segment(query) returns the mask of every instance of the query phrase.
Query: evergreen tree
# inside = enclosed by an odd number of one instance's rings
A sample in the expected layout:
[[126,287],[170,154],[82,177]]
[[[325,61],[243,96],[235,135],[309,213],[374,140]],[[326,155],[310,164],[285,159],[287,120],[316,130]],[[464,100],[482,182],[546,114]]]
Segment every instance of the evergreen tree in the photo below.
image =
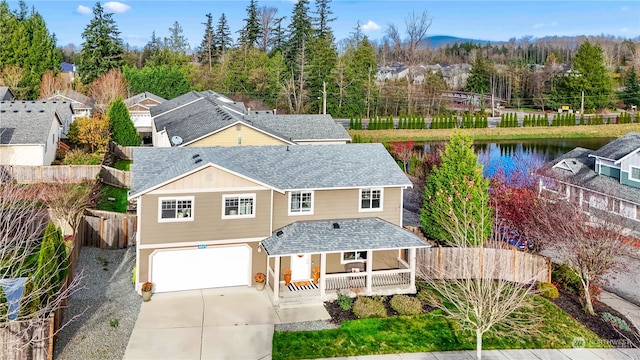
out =
[[311,102],[309,111],[313,113],[321,113],[323,108],[323,90],[325,87],[328,94],[334,93],[335,86],[332,81],[331,75],[337,63],[337,51],[328,37],[323,37],[313,40],[309,49],[310,53],[308,64],[307,74],[308,90],[311,95],[311,99],[320,99]]
[[189,57],[187,54],[190,48],[187,38],[183,34],[183,30],[178,21],[175,21],[171,28],[169,28],[170,36],[164,39],[164,42],[168,56],[169,61],[168,65],[186,65],[189,61]]
[[227,50],[233,46],[233,41],[228,23],[226,17],[224,13],[222,13],[217,24],[215,35],[215,41],[216,58],[222,57],[226,54]]
[[[449,231],[457,225],[452,222],[451,216],[454,215],[460,221],[477,224],[479,220],[486,218],[492,219],[491,210],[488,205],[488,198],[487,193],[489,182],[483,178],[482,167],[473,151],[472,139],[457,132],[451,138],[445,149],[440,166],[434,168],[431,174],[427,179],[424,190],[424,201],[420,217],[423,224],[423,230],[426,236],[442,243],[454,243]],[[491,222],[482,223],[483,235],[479,236],[472,234],[466,234],[471,246],[481,246],[483,243],[475,243],[479,239],[483,242],[487,240],[491,233]],[[469,224],[458,224],[464,227]]]
[[613,85],[612,77],[606,67],[603,51],[599,45],[592,45],[589,41],[585,41],[578,49],[574,57],[571,72],[566,76],[559,77],[560,82],[555,95],[555,101],[558,103],[571,103],[576,109],[580,108],[581,102],[581,94],[584,90],[584,106],[585,110],[594,111],[598,109],[607,107],[612,103]]
[[38,258],[38,265],[35,277],[36,286],[42,293],[42,298],[41,300],[43,304],[48,304],[50,300],[54,298],[68,272],[68,257],[66,247],[63,240],[61,230],[50,222],[45,230]]
[[629,107],[633,105],[640,106],[640,84],[634,67],[632,67],[626,78],[625,88],[620,96],[625,105]]
[[241,46],[257,46],[257,41],[261,34],[261,29],[258,16],[258,12],[256,0],[250,0],[249,4],[246,9],[247,13],[247,18],[244,19],[245,24],[243,28],[239,31],[240,35],[239,42]]
[[489,92],[490,83],[491,67],[487,60],[478,55],[475,61],[472,66],[465,88],[465,91],[474,93],[485,94]]
[[208,65],[210,72],[213,64],[213,60],[215,53],[215,44],[212,13],[209,13],[205,15],[207,19],[206,23],[202,23],[205,25],[205,33],[198,52],[198,59],[199,63],[204,65]]
[[294,7],[291,22],[288,27],[288,31],[286,43],[284,45],[284,53],[286,61],[290,69],[296,69],[301,61],[300,56],[303,51],[308,48],[313,36],[313,29],[311,19],[309,15],[309,0],[299,0]]
[[333,35],[329,23],[334,21],[337,19],[334,17],[330,17],[333,13],[329,6],[331,0],[316,0],[316,6],[314,22],[314,29],[317,37],[320,38],[328,37],[333,42]]
[[94,17],[87,26],[82,34],[83,44],[78,66],[78,70],[83,82],[88,84],[113,68],[120,68],[123,63],[122,57],[124,52],[121,39],[118,37],[120,33],[112,17],[113,13],[105,13],[103,8],[98,1],[93,8]]
[[142,57],[142,66],[156,66],[165,65],[169,63],[169,59],[166,59],[167,52],[165,51],[165,47],[163,42],[161,38],[157,37],[155,32],[153,30],[151,38],[145,46],[143,50]]
[[120,97],[111,104],[108,115],[113,142],[123,146],[140,146],[141,140],[130,117],[129,112],[124,102]]
[[167,99],[171,99],[191,91],[191,86],[182,67],[176,66],[160,65],[162,66],[147,66],[139,70],[131,67],[124,67],[123,72],[128,84],[129,93],[136,94],[145,92],[150,92],[163,98]]

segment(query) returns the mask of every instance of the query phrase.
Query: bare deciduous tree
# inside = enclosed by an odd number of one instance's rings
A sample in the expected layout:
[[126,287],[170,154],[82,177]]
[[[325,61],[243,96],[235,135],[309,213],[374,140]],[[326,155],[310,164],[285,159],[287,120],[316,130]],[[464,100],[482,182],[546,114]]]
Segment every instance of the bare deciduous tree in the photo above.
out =
[[[51,196],[47,203],[52,213],[59,221],[63,221],[71,228],[73,237],[75,238],[78,228],[86,209],[98,198],[98,192],[93,190],[92,183],[87,182],[80,184],[61,184],[56,187],[55,195]],[[64,226],[66,224],[60,224]]]
[[581,280],[586,312],[595,316],[592,297],[589,290],[592,283],[602,277],[605,273],[621,271],[622,267],[621,256],[629,254],[629,247],[624,241],[620,224],[622,218],[606,211],[598,211],[597,218],[589,216],[574,204],[567,201],[558,200],[554,201],[541,199],[536,206],[526,233],[547,251],[552,252],[557,259],[567,264]]
[[266,51],[269,47],[273,45],[273,38],[271,35],[276,24],[278,20],[276,17],[278,10],[276,7],[268,6],[263,6],[259,9],[258,13],[260,25],[259,46],[260,50]]
[[[49,220],[48,212],[41,199],[48,197],[46,186],[22,186],[11,183],[0,184],[0,277],[5,293],[9,289],[22,283],[24,289],[21,297],[7,296],[6,301],[0,304],[0,332],[4,332],[3,350],[15,355],[19,358],[28,358],[31,348],[44,339],[40,330],[44,326],[48,327],[48,317],[55,310],[65,305],[66,298],[80,289],[79,284],[82,276],[76,276],[72,281],[65,284],[55,281],[62,273],[67,271],[66,262],[57,257],[42,256],[41,247],[46,226]],[[46,267],[49,271],[45,273],[42,269]]]
[[[422,264],[418,269],[418,275],[432,287],[430,302],[439,308],[450,318],[459,322],[462,328],[476,333],[476,359],[482,359],[482,335],[490,330],[495,332],[508,331],[533,331],[540,317],[535,313],[534,295],[537,291],[535,279],[541,274],[530,274],[528,280],[521,283],[514,283],[512,274],[501,260],[496,250],[482,247],[472,248],[468,239],[470,233],[478,238],[477,243],[482,243],[485,235],[483,222],[492,220],[488,215],[476,223],[471,216],[466,216],[466,211],[462,212],[461,218],[457,218],[453,211],[442,216],[451,216],[453,220],[442,224],[451,235],[455,246],[461,250],[456,260],[455,271],[457,276],[443,280],[438,275],[437,264]],[[481,262],[477,261],[479,251]]]
[[96,100],[96,106],[97,110],[104,114],[108,110],[111,103],[112,102],[119,97],[125,98],[127,93],[127,88],[126,81],[122,73],[119,69],[111,69],[105,74],[101,76],[92,83],[89,88],[88,95]]

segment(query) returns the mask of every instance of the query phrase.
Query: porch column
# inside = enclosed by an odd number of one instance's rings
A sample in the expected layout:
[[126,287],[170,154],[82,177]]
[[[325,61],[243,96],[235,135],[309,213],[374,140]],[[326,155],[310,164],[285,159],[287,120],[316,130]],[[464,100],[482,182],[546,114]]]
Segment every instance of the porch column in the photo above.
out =
[[373,250],[368,250],[367,253],[367,261],[365,262],[366,276],[366,282],[365,280],[366,288],[366,292],[370,294],[372,293],[372,280],[373,276],[372,269],[373,257],[372,259],[373,254]]
[[412,289],[415,288],[416,265],[416,248],[410,248],[409,251],[409,255],[410,275],[410,285]]
[[320,254],[320,275],[319,284],[320,296],[324,301],[324,298],[326,294],[326,252],[325,254],[324,252]]
[[275,259],[274,268],[274,274],[273,295],[273,302],[274,304],[278,304],[279,300],[279,281],[280,265],[281,257],[276,255]]

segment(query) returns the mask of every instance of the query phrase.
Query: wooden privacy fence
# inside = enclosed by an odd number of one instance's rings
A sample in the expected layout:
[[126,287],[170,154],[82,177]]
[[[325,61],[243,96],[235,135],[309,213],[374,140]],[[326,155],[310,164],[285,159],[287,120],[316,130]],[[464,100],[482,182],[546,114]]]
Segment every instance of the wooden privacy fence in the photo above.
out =
[[137,217],[138,216],[112,212],[95,210],[88,210],[80,223],[77,236],[81,241],[83,246],[89,246],[101,248],[112,249],[126,248],[128,246],[132,246],[136,244]]
[[[48,317],[5,322],[0,324],[0,360],[14,360],[21,359],[44,360],[53,360],[54,343],[58,332],[61,328],[63,324],[64,314],[63,310],[68,305],[68,299],[64,298],[61,302],[59,307],[52,312]],[[80,239],[77,237],[72,239],[73,243],[71,251],[69,254],[69,271],[67,277],[63,280],[60,292],[62,294],[66,294],[70,285],[73,281],[74,275],[82,245]]]
[[3,178],[14,180],[19,183],[57,182],[80,182],[86,180],[95,180],[100,173],[101,169],[100,165],[66,165],[44,166],[22,166],[5,165],[0,166]]
[[109,143],[108,151],[113,154],[117,157],[126,160],[132,160],[133,154],[133,149],[136,147],[127,147],[119,145],[113,142]]
[[551,282],[551,262],[549,258],[512,249],[439,247],[418,249],[417,256],[418,273],[430,279],[444,279],[490,278],[529,284],[532,281]]
[[130,171],[124,171],[120,170],[104,165],[102,165],[100,173],[101,181],[106,184],[114,186],[120,188],[131,188],[132,179]]

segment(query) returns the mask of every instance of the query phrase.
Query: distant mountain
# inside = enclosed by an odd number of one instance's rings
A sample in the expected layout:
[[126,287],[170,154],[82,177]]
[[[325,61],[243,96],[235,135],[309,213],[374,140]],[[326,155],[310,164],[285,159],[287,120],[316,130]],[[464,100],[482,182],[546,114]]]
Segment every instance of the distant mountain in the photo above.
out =
[[503,41],[492,41],[476,39],[462,38],[452,36],[440,35],[430,36],[425,39],[422,44],[428,43],[429,47],[433,49],[456,43],[462,43],[469,42],[477,44],[484,45],[490,42],[492,45],[497,44],[503,43]]

